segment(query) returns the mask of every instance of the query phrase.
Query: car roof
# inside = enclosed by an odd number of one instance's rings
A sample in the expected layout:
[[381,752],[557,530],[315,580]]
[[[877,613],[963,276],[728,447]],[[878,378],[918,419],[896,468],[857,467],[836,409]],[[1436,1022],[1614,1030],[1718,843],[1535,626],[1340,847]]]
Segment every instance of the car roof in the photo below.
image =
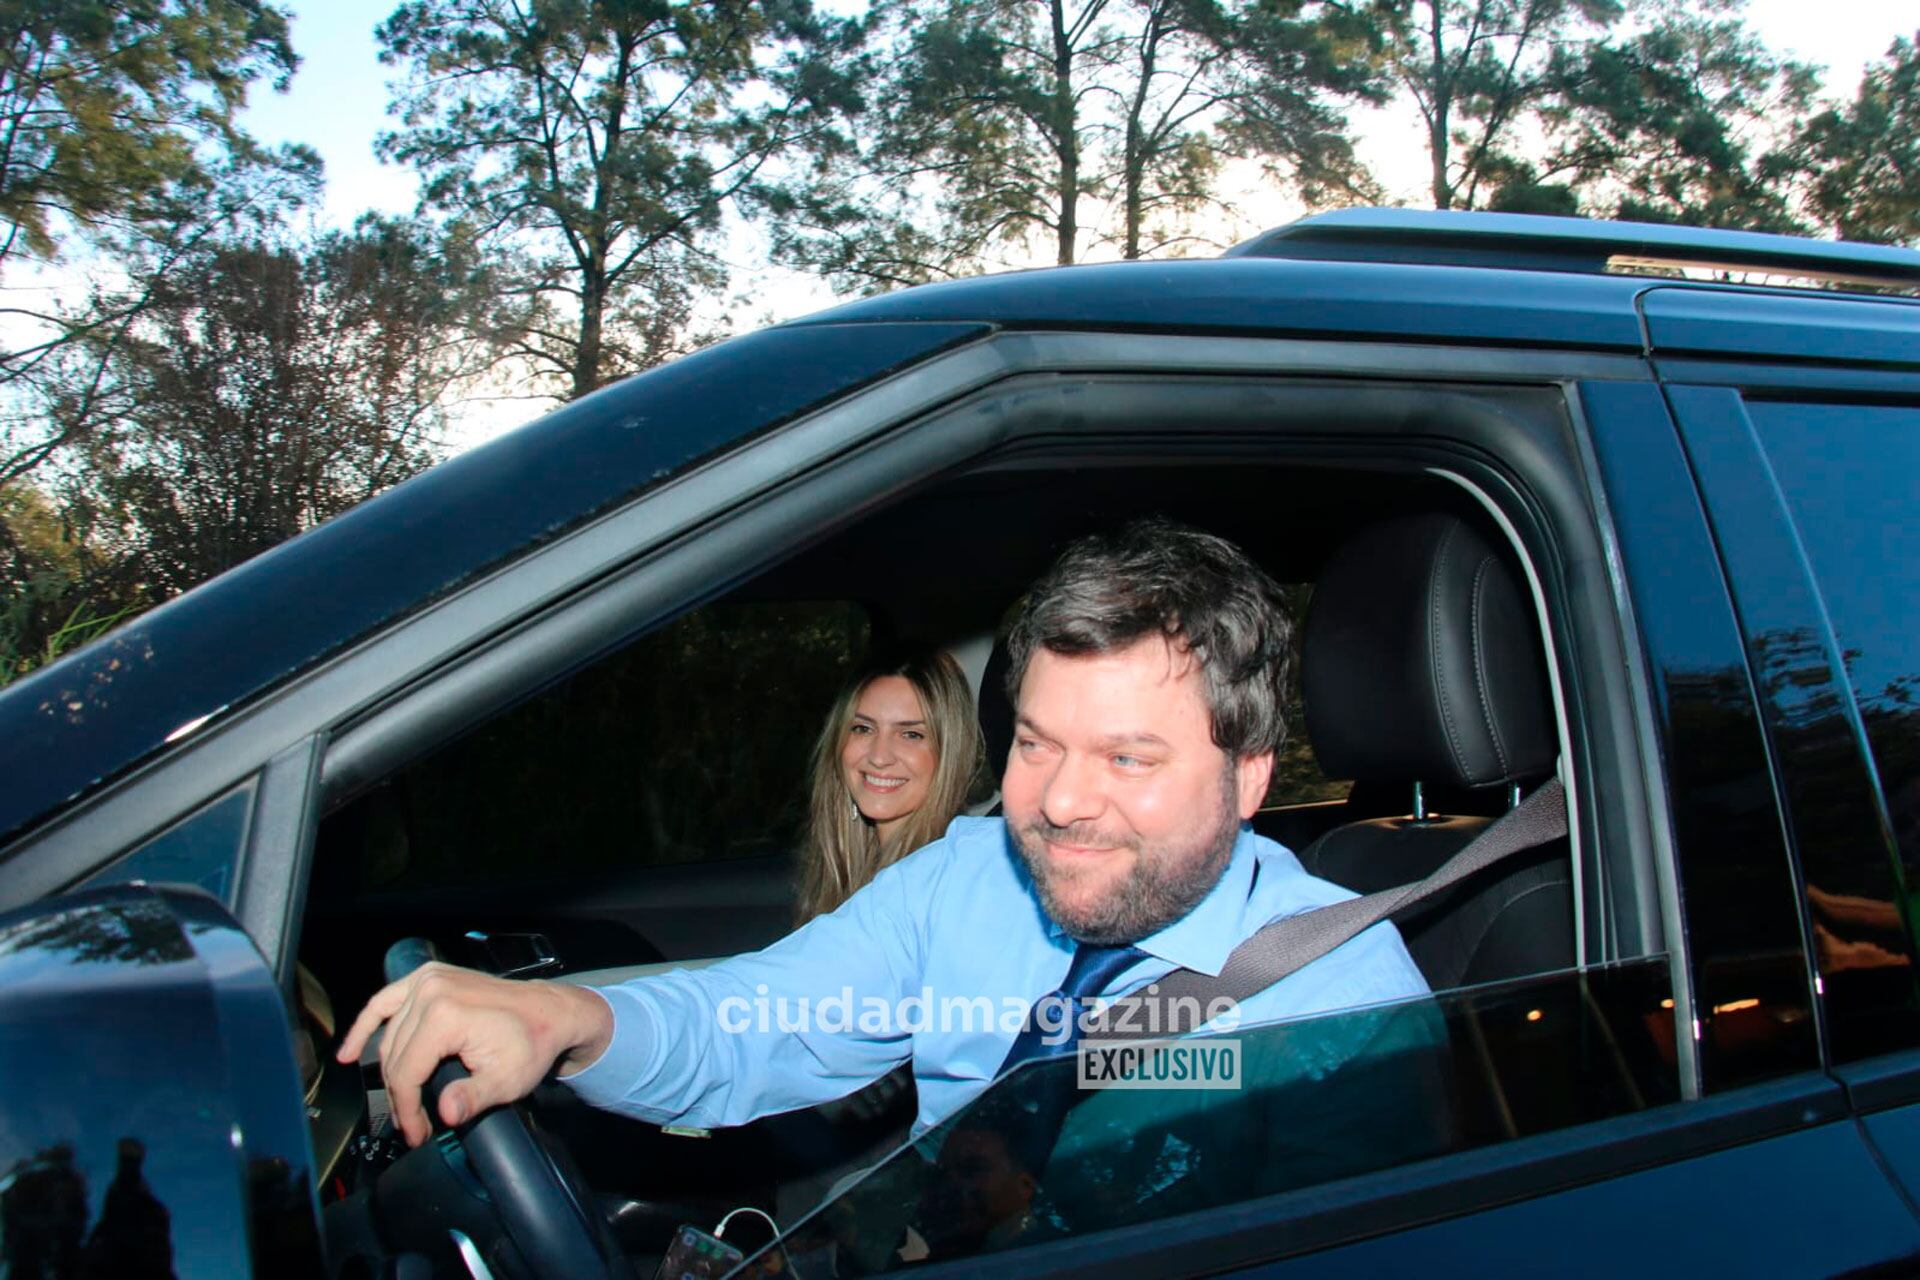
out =
[[1823,288],[1910,292],[1920,289],[1920,252],[1903,248],[1735,230],[1532,215],[1397,209],[1346,209],[1298,220],[1235,246],[1221,259],[1159,259],[1026,271],[924,286],[834,308],[798,324],[857,320],[927,321],[969,319],[1032,328],[1136,329],[1478,341],[1639,351],[1645,341],[1631,303],[1651,286],[1708,287],[1721,282],[1687,277],[1744,275]]
[[1487,342],[1513,346],[1640,352],[1643,340],[1632,302],[1648,282],[1623,276],[1567,276],[1542,289],[1538,274],[1520,270],[1244,258],[1152,260],[1033,270],[929,285],[835,307],[789,326],[883,321],[920,323],[970,320],[1021,329],[1212,334],[1431,342]]
[[1888,245],[1820,240],[1779,234],[1680,225],[1502,213],[1355,208],[1310,217],[1274,229],[1230,249],[1226,256],[1464,265],[1598,274],[1613,271],[1760,273],[1803,280],[1824,287],[1849,285],[1909,291],[1920,284],[1920,252]]

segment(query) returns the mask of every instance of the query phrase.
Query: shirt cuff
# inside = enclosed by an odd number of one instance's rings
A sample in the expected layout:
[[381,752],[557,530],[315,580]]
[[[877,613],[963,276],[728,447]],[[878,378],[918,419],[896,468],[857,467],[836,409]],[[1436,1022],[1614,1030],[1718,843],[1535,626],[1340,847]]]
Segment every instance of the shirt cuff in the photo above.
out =
[[583,988],[600,997],[609,1007],[613,1020],[613,1033],[607,1048],[596,1060],[578,1072],[557,1078],[589,1105],[612,1109],[625,1102],[637,1085],[652,1077],[661,1045],[657,1015],[647,1000],[623,986]]

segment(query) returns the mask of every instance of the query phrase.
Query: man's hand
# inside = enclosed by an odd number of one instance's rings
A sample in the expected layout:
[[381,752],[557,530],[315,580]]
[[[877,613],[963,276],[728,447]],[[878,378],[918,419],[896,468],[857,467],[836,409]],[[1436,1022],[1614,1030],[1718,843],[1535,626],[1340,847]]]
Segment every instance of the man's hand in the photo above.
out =
[[505,980],[439,963],[430,963],[375,994],[350,1028],[335,1057],[342,1063],[356,1062],[369,1039],[383,1023],[387,1029],[378,1051],[396,1123],[410,1146],[419,1146],[432,1131],[420,1099],[422,1085],[443,1058],[459,1057],[470,1076],[445,1088],[438,1105],[442,1122],[454,1126],[486,1109],[525,1097],[557,1063],[563,1075],[583,1069],[603,1054],[613,1035],[612,1014],[604,999],[588,989],[553,982]]

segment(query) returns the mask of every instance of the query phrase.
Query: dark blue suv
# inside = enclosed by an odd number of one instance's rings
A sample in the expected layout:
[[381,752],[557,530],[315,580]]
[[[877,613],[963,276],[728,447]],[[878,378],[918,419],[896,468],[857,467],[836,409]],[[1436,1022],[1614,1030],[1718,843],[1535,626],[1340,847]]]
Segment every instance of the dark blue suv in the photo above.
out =
[[[740,338],[610,387],[450,462],[148,614],[0,697],[0,1275],[533,1276],[649,1274],[678,1231],[751,1207],[781,1233],[743,1274],[1558,1274],[1885,1275],[1920,1273],[1920,994],[1912,883],[1920,883],[1920,300],[1920,253],[1765,236],[1516,216],[1347,211],[1280,228],[1217,260],[1081,266],[911,289]],[[506,973],[594,981],[743,952],[786,932],[807,747],[842,675],[868,646],[907,638],[954,652],[979,687],[990,745],[1006,719],[988,670],[1008,607],[1066,539],[1155,512],[1231,537],[1285,584],[1303,613],[1299,720],[1257,825],[1327,877],[1365,891],[1419,879],[1547,777],[1565,782],[1571,831],[1397,917],[1434,997],[1241,1032],[1267,1076],[1175,1119],[1141,1092],[1111,1091],[1076,1109],[1042,1173],[1009,1175],[1000,1121],[1034,1082],[1018,1071],[926,1138],[905,1146],[885,1109],[840,1109],[804,1143],[762,1125],[693,1133],[584,1112],[558,1090],[408,1153],[391,1139],[378,1075],[332,1063],[332,1046],[397,945]],[[1407,1050],[1320,1072],[1315,1047],[1412,1028]]]

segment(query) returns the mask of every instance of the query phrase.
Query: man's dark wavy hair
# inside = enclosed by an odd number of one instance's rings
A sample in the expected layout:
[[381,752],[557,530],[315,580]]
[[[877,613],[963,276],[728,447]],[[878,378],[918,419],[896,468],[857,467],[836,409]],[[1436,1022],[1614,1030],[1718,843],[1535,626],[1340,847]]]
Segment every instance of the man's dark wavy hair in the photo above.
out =
[[1285,692],[1292,672],[1292,624],[1279,585],[1230,541],[1156,516],[1132,522],[1114,534],[1093,535],[1072,543],[1023,598],[1008,638],[1007,691],[1015,706],[1030,658],[1040,647],[1063,656],[1110,653],[1157,634],[1198,662],[1211,715],[1213,741],[1234,759],[1280,749],[1286,735]]

